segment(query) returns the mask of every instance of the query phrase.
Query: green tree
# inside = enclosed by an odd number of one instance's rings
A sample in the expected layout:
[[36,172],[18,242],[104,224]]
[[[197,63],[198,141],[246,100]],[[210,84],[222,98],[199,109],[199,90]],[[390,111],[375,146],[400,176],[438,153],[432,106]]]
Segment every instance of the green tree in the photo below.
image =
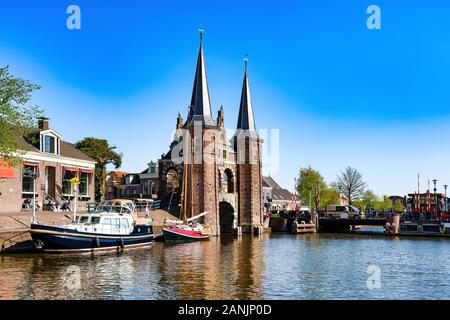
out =
[[375,204],[375,209],[385,211],[392,208],[393,207],[392,202],[389,198],[388,196],[384,195],[383,198],[383,200],[379,201],[378,200]]
[[349,200],[349,204],[351,204],[363,195],[367,186],[362,177],[362,174],[355,169],[349,166],[343,171],[338,175],[335,184],[342,194],[346,196]]
[[400,213],[404,212],[405,206],[403,205],[401,200],[400,199],[396,199],[394,204],[393,208],[396,213]]
[[23,144],[19,143],[19,138],[26,136],[33,131],[36,130],[37,118],[41,116],[43,112],[38,106],[29,104],[33,91],[40,89],[39,85],[33,84],[26,80],[19,78],[15,78],[9,71],[9,66],[4,67],[0,67],[0,154],[1,158],[11,165],[16,165],[21,162],[17,155],[21,155],[25,152]]
[[[303,204],[307,205],[311,204],[314,208],[322,208],[327,205],[332,204],[338,204],[340,200],[339,191],[334,188],[330,188],[326,183],[323,177],[318,170],[315,170],[309,166],[306,168],[301,168],[299,174],[297,189],[301,200]],[[317,195],[318,191],[320,196],[320,204],[317,203]]]
[[325,207],[327,205],[335,205],[340,203],[340,194],[339,190],[338,190],[332,186],[331,186],[329,187],[328,187],[322,192],[321,197],[321,207]]
[[365,191],[360,200],[362,210],[366,210],[369,208],[374,208],[377,201],[379,201],[379,199],[377,195],[371,190],[366,190],[368,191]]
[[117,170],[122,164],[122,154],[119,154],[114,151],[115,146],[110,146],[106,139],[100,139],[91,137],[87,137],[80,141],[75,144],[75,147],[90,157],[97,162],[95,170],[96,179],[95,188],[95,195],[96,201],[100,201],[104,200],[104,198],[106,187],[106,166],[112,163]]
[[312,204],[316,209],[318,205],[316,202],[317,187],[319,187],[321,196],[322,194],[327,188],[325,181],[320,172],[314,169],[310,165],[306,168],[300,168],[297,190],[300,198],[303,204],[307,205]]

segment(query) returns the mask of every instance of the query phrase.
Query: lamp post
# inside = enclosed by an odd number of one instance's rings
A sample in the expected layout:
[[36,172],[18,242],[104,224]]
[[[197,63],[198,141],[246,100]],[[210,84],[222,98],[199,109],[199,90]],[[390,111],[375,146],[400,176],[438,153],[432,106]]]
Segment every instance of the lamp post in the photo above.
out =
[[316,183],[316,211],[318,215],[320,211],[320,191],[321,193],[320,187],[320,183],[318,180]]
[[77,204],[78,192],[77,187],[80,183],[80,181],[77,177],[73,177],[75,178],[70,179],[70,183],[71,183],[73,187],[74,196],[74,200],[73,217],[73,222],[76,223],[77,215]]
[[444,197],[444,208],[446,212],[447,210],[448,203],[447,194],[447,189],[448,185],[444,185],[445,194]]
[[433,179],[434,188],[435,204],[434,212],[437,212],[438,203],[437,198],[437,189],[436,187],[437,183],[437,179]]

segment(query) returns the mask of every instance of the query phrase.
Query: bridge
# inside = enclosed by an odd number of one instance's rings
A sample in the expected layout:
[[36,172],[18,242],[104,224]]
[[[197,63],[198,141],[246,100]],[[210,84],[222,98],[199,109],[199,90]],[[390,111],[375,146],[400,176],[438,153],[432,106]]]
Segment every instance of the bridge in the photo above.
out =
[[[336,232],[334,231],[343,232],[350,231],[352,226],[385,226],[387,222],[391,223],[392,217],[378,217],[359,219],[361,218],[351,218],[345,219],[321,216],[319,219],[319,232]],[[304,220],[307,224],[312,218],[310,214],[302,214],[294,212],[290,212],[288,213],[282,213],[270,219],[270,226],[274,232],[290,232],[292,223],[296,221],[300,222]]]
[[363,218],[365,219],[353,218],[345,219],[325,217],[319,217],[319,231],[323,232],[332,231],[349,231],[351,227],[358,226],[385,226],[387,221],[386,218]]

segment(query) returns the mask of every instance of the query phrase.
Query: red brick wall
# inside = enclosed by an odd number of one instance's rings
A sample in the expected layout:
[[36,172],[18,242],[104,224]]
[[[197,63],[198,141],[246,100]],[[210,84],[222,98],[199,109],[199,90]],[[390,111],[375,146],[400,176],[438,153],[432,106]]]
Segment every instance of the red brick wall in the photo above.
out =
[[[23,202],[27,198],[22,196],[22,182],[23,166],[14,169],[15,178],[3,180],[0,183],[0,212],[4,212],[21,211]],[[55,172],[56,188],[61,190],[62,184],[62,165],[57,163],[40,161],[38,168],[39,172],[39,177],[36,182],[36,191],[37,195],[36,199],[42,210],[45,197],[45,190],[42,190],[46,182],[45,167],[48,166],[55,167]],[[95,174],[90,174],[88,191],[90,200],[83,201],[79,200],[78,204],[79,210],[88,202],[94,202],[95,186]],[[61,201],[57,193],[55,201]]]

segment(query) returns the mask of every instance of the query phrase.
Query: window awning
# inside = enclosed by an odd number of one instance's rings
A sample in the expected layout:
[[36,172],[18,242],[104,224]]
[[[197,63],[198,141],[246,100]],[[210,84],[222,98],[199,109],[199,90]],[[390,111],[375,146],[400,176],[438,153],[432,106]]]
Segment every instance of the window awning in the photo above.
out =
[[63,169],[64,171],[77,172],[79,171],[79,168],[66,166],[63,166]]
[[12,167],[5,162],[0,160],[0,179],[5,179],[14,178],[14,171]]
[[39,165],[39,163],[30,162],[26,162],[25,161],[24,166],[34,167],[38,167]]
[[95,172],[92,170],[86,169],[82,169],[81,167],[80,172],[83,173],[92,174]]

